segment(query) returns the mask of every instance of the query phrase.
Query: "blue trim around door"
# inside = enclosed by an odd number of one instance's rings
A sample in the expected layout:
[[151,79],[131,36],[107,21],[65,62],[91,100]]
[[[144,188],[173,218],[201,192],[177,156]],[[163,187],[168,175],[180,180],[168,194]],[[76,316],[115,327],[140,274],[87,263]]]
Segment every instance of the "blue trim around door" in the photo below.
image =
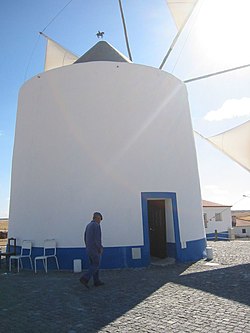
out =
[[143,230],[144,238],[144,242],[145,248],[147,252],[148,257],[150,258],[150,246],[149,237],[148,218],[147,201],[151,199],[171,199],[172,205],[173,217],[174,229],[175,243],[175,247],[176,261],[180,261],[182,256],[181,249],[180,235],[179,224],[178,215],[177,204],[176,193],[172,192],[142,192],[141,194],[142,210]]

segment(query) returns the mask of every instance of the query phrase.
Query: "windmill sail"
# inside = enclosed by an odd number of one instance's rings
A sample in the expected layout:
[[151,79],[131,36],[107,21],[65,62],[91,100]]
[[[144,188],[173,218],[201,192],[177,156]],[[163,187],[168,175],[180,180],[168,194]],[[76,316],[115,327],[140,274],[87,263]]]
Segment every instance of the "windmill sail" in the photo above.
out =
[[167,3],[172,15],[178,30],[182,28],[183,24],[184,25],[191,13],[194,8],[194,7],[198,0],[167,0]]
[[171,45],[160,66],[159,65],[159,69],[162,69],[166,62],[169,56],[173,49],[173,48],[177,41],[188,20],[191,15],[198,0],[166,0],[167,4],[170,9],[172,15],[178,29],[178,31]]
[[217,148],[219,149],[232,159],[243,167],[250,172],[250,120],[241,125],[219,134],[206,139],[211,143]]
[[44,69],[45,71],[74,63],[78,58],[78,57],[47,36],[42,33],[41,33],[47,40],[45,63]]

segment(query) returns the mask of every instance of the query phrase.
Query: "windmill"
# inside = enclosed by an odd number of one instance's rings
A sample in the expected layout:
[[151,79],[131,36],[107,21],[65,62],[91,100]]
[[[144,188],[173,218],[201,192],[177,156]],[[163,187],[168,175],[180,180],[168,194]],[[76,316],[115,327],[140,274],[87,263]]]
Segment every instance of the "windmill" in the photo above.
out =
[[[202,217],[201,198],[195,148],[187,95],[186,86],[182,81],[170,74],[160,69],[132,63],[127,31],[122,6],[120,7],[129,58],[122,54],[106,41],[100,41],[79,58],[42,33],[48,40],[45,67],[46,71],[26,82],[20,91],[13,167],[10,234],[17,235],[19,239],[23,239],[23,230],[28,230],[25,236],[35,240],[34,245],[38,252],[44,238],[54,237],[58,239],[60,260],[64,263],[61,267],[69,268],[75,256],[80,256],[82,241],[79,236],[83,221],[87,220],[89,213],[98,208],[106,217],[111,235],[105,238],[107,250],[104,260],[105,267],[146,266],[150,261],[150,255],[157,253],[158,257],[173,256],[179,261],[196,260],[203,257],[206,244]],[[161,217],[161,224],[155,225],[155,216]],[[28,203],[30,208],[27,216],[25,209]],[[46,222],[42,219],[46,210]],[[115,220],[119,214],[119,221]]]
[[[171,13],[177,28],[177,32],[160,65],[159,64],[159,69],[163,69],[180,36],[195,10],[198,4],[202,2],[202,0],[166,0],[166,3]],[[72,53],[47,36],[41,33],[47,40],[47,51],[45,65],[45,70],[73,63],[78,58]],[[192,78],[183,81],[187,84],[200,80],[202,80],[221,75],[246,68],[250,66],[250,64],[246,64],[240,66],[234,67]],[[125,39],[129,58],[132,62],[132,53],[130,48],[127,28],[121,0],[118,0],[124,32]],[[247,170],[249,170],[249,166],[245,161],[238,162],[238,158],[232,151],[228,152],[227,148],[220,149],[228,156]],[[250,155],[246,150],[244,160],[248,162]],[[98,31],[97,36],[99,38],[103,38],[104,32]],[[242,134],[247,142],[250,143],[250,134],[246,138],[246,134]],[[237,129],[237,133],[243,128],[246,126],[243,126]],[[205,139],[205,137],[201,134],[198,136]],[[239,140],[240,136],[239,134],[236,139]],[[207,142],[212,142],[208,138]],[[196,130],[195,132],[197,135],[199,134]]]

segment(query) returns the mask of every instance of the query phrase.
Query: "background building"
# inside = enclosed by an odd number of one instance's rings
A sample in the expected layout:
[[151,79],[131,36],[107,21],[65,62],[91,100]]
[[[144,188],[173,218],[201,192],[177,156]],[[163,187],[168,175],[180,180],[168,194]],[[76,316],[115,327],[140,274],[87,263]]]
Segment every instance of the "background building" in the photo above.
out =
[[228,229],[232,228],[231,206],[224,205],[204,200],[202,200],[204,222],[207,239],[210,239],[215,237],[215,233],[220,238],[228,238]]
[[232,211],[232,218],[235,237],[244,238],[250,237],[250,212],[249,210],[246,210],[242,211]]

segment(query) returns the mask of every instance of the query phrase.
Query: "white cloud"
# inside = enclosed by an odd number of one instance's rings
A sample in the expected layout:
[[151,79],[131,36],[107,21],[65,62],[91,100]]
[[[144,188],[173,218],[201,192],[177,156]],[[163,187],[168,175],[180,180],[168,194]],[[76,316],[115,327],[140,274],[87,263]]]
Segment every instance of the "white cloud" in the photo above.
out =
[[0,218],[8,218],[9,216],[9,211],[5,209],[6,210],[0,210]]
[[226,190],[221,188],[217,185],[204,185],[206,186],[202,187],[202,199],[221,204],[231,204],[231,201],[230,203],[227,201],[231,199],[229,199],[229,195],[230,193]]
[[213,194],[226,194],[229,192],[226,190],[222,189],[217,185],[206,185],[205,184],[204,189],[207,191]]
[[248,210],[250,209],[250,194],[246,194],[249,195],[249,196],[245,197],[247,196],[243,196],[242,199],[243,200],[240,200],[233,205],[232,209],[235,210]]
[[207,185],[201,187],[202,197],[202,199],[205,200],[224,205],[232,205],[232,209],[235,210],[249,210],[250,208],[250,193],[249,189],[246,190],[241,193],[233,192],[235,191],[230,191],[220,186],[213,184]]
[[204,119],[210,121],[220,121],[224,119],[229,119],[250,115],[250,98],[245,97],[241,99],[229,99],[225,101],[221,108],[217,109],[218,110],[213,110],[209,112],[205,115]]
[[8,197],[4,200],[1,200],[0,211],[0,218],[4,218],[9,216],[9,211],[10,197]]

